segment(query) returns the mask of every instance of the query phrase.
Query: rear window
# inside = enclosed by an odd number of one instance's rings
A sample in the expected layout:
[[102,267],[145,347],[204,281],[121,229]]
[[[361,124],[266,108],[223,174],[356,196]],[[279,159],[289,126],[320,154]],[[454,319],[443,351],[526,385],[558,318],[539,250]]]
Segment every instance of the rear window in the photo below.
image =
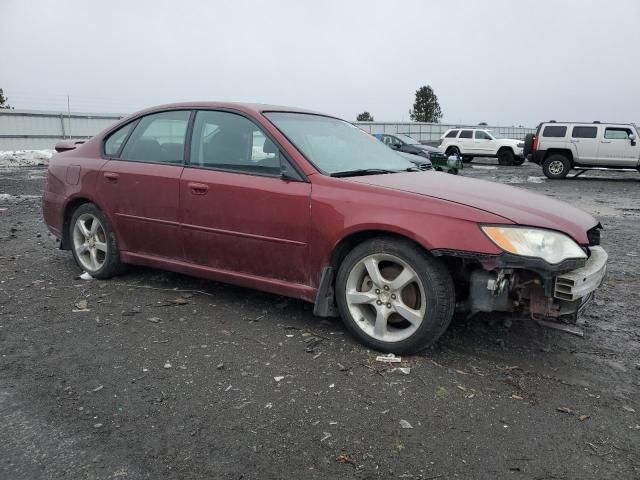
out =
[[445,137],[448,138],[455,138],[457,135],[459,131],[460,130],[453,130],[448,133],[447,133]]
[[462,130],[460,134],[459,138],[472,138],[472,131],[470,130]]
[[546,126],[543,131],[542,136],[545,137],[564,137],[566,136],[567,128],[566,126]]
[[597,127],[591,126],[577,126],[573,128],[572,135],[573,138],[596,138],[597,134]]

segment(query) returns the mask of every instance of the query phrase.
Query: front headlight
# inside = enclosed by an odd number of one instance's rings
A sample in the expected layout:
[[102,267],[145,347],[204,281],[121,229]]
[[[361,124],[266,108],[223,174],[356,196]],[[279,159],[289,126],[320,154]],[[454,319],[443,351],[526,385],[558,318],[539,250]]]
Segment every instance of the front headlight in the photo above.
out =
[[525,146],[524,142],[519,142],[517,145],[518,148],[524,148],[524,144]]
[[565,234],[548,230],[531,228],[500,226],[480,226],[485,234],[499,247],[503,250],[510,253],[523,256],[540,258],[551,264],[555,264],[569,258],[586,258],[587,256],[577,243]]

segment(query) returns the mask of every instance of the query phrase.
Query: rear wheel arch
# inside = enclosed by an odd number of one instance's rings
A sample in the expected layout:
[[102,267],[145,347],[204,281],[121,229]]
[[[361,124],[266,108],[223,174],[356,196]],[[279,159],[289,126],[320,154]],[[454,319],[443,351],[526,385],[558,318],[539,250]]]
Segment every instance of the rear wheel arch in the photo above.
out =
[[110,216],[100,204],[91,198],[84,196],[76,197],[68,201],[63,210],[62,239],[62,243],[61,248],[68,251],[70,248],[69,228],[71,220],[75,211],[81,206],[88,203],[92,203],[99,209],[100,209],[113,225],[113,222]]
[[571,150],[565,149],[549,149],[545,150],[544,161],[552,155],[556,155],[557,154],[565,156],[568,159],[572,166],[573,166],[574,162],[574,158],[573,154]]

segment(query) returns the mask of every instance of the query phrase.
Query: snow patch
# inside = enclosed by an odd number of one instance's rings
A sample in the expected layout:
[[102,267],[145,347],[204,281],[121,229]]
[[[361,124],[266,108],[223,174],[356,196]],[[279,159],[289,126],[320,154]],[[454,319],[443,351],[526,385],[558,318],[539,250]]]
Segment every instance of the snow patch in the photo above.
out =
[[18,150],[14,151],[0,151],[0,168],[30,167],[33,166],[44,166],[48,165],[50,159],[56,151],[54,150]]

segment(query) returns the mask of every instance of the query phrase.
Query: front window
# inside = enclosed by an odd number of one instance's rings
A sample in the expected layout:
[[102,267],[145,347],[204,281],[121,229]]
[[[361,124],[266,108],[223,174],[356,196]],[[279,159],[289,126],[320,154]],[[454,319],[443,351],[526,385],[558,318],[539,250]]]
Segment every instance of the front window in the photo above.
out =
[[488,140],[492,140],[493,138],[487,132],[480,130],[476,130],[475,133],[475,138],[477,139]]
[[617,128],[609,127],[605,129],[605,133],[604,138],[606,139],[623,140],[627,140],[631,134],[631,130],[627,128]]
[[269,112],[264,115],[279,129],[314,166],[324,173],[331,175],[336,173],[357,170],[369,170],[404,171],[413,167],[412,163],[406,160],[372,136],[351,124],[341,120],[320,115],[296,113],[276,112]]

